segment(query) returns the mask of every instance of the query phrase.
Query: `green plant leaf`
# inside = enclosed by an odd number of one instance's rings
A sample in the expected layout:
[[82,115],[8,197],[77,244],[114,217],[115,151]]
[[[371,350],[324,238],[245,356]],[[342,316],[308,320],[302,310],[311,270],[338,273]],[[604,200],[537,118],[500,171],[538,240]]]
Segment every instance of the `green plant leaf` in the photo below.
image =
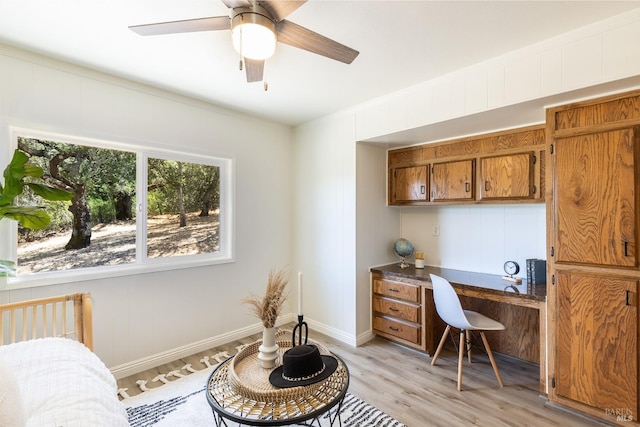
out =
[[25,176],[25,165],[28,161],[28,156],[24,153],[16,149],[11,161],[5,169],[3,174],[5,182],[4,187],[0,196],[0,205],[4,205],[11,204],[16,196],[22,193],[24,184],[23,180]]
[[25,175],[25,164],[28,162],[29,158],[25,153],[21,151],[16,149],[12,158],[12,159],[5,169],[4,172],[5,183],[5,187],[10,187],[18,185],[21,185],[21,181]]
[[28,183],[27,185],[32,189],[34,193],[40,196],[46,200],[53,201],[66,201],[70,200],[74,197],[74,193],[69,192],[65,190],[59,189],[45,185],[36,183]]
[[5,183],[4,187],[0,186],[0,219],[5,218],[16,220],[24,227],[32,229],[40,229],[46,227],[50,222],[50,217],[42,207],[34,206],[18,206],[14,204],[15,198],[22,193],[25,186],[31,188],[33,192],[46,200],[57,201],[67,201],[72,199],[74,195],[73,193],[38,183],[26,183],[24,177],[42,178],[44,171],[39,167],[28,163],[29,158],[27,154],[17,149],[15,151],[12,159],[3,172]]
[[0,208],[0,218],[8,218],[16,221],[25,228],[34,229],[42,229],[49,225],[51,220],[49,215],[44,210],[42,207],[30,206],[6,206]]
[[0,277],[15,277],[15,264],[13,261],[5,260],[0,259]]
[[38,166],[30,164],[31,163],[26,163],[24,166],[24,175],[37,178],[41,178],[44,174],[44,172],[42,168]]

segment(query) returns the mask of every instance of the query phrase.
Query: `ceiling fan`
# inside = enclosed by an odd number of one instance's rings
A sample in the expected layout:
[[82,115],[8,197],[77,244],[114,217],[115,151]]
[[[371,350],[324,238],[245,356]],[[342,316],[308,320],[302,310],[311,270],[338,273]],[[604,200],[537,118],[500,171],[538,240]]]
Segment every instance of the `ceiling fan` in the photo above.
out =
[[243,59],[240,64],[241,70],[243,61],[248,82],[263,81],[265,60],[275,52],[275,44],[279,42],[345,63],[350,65],[360,52],[285,19],[290,14],[304,4],[308,0],[294,1],[268,0],[221,0],[230,10],[230,16],[221,16],[137,25],[128,28],[143,36],[203,31],[231,30],[233,45]]

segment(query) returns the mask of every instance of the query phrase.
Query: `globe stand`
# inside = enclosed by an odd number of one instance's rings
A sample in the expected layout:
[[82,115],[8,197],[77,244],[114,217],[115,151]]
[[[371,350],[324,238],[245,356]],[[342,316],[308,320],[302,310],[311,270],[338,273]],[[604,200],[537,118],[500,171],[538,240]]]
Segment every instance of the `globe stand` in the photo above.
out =
[[397,257],[403,260],[398,265],[402,270],[410,266],[406,261],[406,259],[412,256],[414,252],[414,248],[412,244],[407,240],[403,238],[395,240],[393,247],[393,251]]

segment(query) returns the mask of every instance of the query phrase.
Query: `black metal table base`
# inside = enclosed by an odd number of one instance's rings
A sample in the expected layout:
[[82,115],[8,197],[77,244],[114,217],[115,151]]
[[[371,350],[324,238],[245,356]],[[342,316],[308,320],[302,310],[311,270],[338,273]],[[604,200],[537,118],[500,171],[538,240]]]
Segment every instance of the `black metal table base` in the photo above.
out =
[[329,420],[329,427],[337,426],[342,427],[341,415],[342,407],[345,397],[343,394],[336,406],[329,407],[325,412],[321,409],[309,415],[308,419],[294,420],[293,424],[282,420],[274,421],[274,424],[269,423],[269,420],[251,420],[247,419],[247,424],[240,422],[238,418],[231,419],[224,416],[212,407],[213,416],[216,423],[216,427],[231,427],[227,422],[236,423],[241,426],[248,425],[250,426],[259,423],[259,425],[272,425],[276,426],[281,425],[293,425],[297,426],[322,427],[321,418],[326,415]]

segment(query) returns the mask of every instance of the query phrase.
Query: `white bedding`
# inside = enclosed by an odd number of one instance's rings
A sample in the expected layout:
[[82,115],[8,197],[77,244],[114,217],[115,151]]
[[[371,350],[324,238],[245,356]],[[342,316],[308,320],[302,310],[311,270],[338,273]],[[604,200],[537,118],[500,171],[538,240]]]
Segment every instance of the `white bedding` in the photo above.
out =
[[0,346],[0,360],[16,377],[26,412],[26,426],[42,427],[129,426],[124,405],[118,400],[116,383],[114,378],[101,360],[80,342],[64,338],[42,338],[8,345]]

